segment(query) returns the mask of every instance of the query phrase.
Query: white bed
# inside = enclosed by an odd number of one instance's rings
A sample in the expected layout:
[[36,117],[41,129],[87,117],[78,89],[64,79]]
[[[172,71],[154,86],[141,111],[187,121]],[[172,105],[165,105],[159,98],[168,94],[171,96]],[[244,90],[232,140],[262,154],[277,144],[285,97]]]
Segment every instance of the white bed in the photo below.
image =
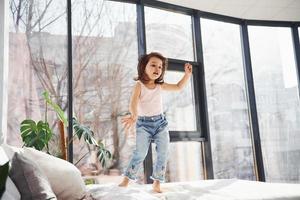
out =
[[166,183],[161,186],[163,193],[158,194],[152,191],[152,186],[148,184],[144,185],[132,184],[126,188],[119,188],[116,183],[104,184],[98,184],[88,185],[87,188],[94,198],[98,200],[172,200],[244,200],[300,200],[300,184],[270,183],[232,179],[217,179],[215,180],[206,180],[190,182]]

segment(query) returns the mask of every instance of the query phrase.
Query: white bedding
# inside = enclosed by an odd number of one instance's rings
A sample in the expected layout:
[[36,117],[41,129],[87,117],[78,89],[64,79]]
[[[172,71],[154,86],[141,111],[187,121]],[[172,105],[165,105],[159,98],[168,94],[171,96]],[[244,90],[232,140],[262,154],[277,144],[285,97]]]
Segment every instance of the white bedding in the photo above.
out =
[[106,184],[98,184],[88,185],[87,188],[94,198],[104,200],[263,200],[300,200],[300,184],[270,183],[232,179],[217,179],[213,180],[206,180],[189,182],[166,183],[161,185],[163,192],[159,194],[152,191],[152,186],[148,184],[142,185],[133,184],[126,188],[118,187],[116,183]]

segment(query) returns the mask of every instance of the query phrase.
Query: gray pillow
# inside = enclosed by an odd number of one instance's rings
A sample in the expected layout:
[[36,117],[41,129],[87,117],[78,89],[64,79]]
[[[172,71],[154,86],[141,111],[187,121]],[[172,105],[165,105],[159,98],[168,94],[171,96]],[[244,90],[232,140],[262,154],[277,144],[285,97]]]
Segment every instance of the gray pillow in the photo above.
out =
[[12,159],[11,168],[9,174],[10,177],[13,181],[17,187],[21,195],[21,200],[43,200],[50,199],[55,200],[57,199],[54,193],[51,188],[46,176],[42,172],[38,166],[32,161],[22,155],[18,153],[15,153]]

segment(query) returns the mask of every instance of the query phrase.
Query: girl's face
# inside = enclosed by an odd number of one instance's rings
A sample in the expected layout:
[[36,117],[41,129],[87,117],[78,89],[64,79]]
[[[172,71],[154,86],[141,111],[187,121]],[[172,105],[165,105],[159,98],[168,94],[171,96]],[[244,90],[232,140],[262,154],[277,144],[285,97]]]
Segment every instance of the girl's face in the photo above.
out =
[[149,79],[153,81],[157,79],[161,76],[162,72],[163,66],[162,60],[156,57],[151,57],[148,62],[145,68],[145,72]]

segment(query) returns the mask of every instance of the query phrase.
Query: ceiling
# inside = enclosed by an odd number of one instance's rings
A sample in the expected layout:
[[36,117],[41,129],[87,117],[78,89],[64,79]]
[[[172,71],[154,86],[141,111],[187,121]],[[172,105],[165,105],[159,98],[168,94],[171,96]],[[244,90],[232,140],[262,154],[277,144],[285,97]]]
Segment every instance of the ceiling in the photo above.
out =
[[186,7],[208,12],[213,13],[245,19],[262,20],[285,21],[296,21],[300,22],[300,0],[160,0],[161,2],[165,2]]

